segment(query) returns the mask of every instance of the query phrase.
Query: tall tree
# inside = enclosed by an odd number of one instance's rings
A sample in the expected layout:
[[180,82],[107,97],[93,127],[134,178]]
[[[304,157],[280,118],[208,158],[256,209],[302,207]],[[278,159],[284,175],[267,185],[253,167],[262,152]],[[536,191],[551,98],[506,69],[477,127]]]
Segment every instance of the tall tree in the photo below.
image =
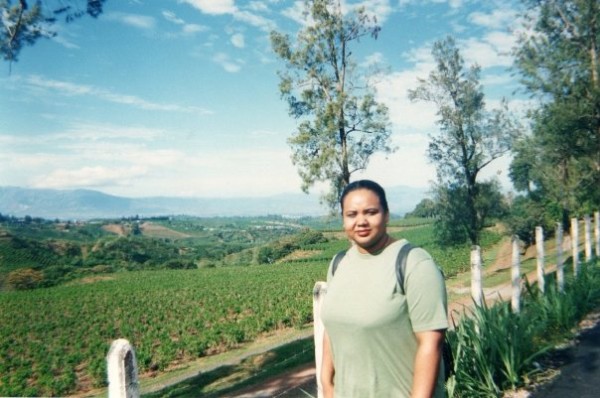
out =
[[0,32],[0,54],[4,60],[10,63],[17,61],[20,52],[25,45],[32,45],[39,39],[45,37],[52,37],[56,34],[52,29],[52,25],[57,22],[58,17],[64,17],[65,22],[70,22],[86,14],[95,18],[101,13],[103,4],[107,0],[68,0],[64,1],[56,0],[43,1],[9,0],[0,0],[0,20],[2,24]]
[[524,170],[531,170],[527,187],[544,194],[546,200],[551,199],[562,208],[563,219],[569,220],[571,212],[583,211],[582,207],[597,207],[600,203],[600,103],[600,63],[599,59],[600,39],[600,3],[596,0],[522,0],[526,7],[525,19],[527,24],[514,51],[516,67],[527,92],[539,99],[539,107],[531,113],[532,133],[527,142],[517,148],[511,171],[514,178],[524,179]]
[[339,0],[306,0],[303,7],[309,24],[299,31],[294,41],[287,35],[274,31],[270,34],[273,51],[285,62],[286,68],[279,73],[281,95],[288,103],[290,115],[299,120],[299,125],[288,142],[292,149],[292,159],[302,179],[302,189],[305,193],[318,181],[330,183],[330,191],[321,199],[333,210],[336,206],[339,195],[344,186],[348,184],[353,173],[366,168],[372,155],[377,152],[388,153],[392,151],[387,141],[391,133],[387,107],[375,100],[374,91],[364,70],[358,68],[352,57],[352,47],[365,37],[377,38],[380,29],[374,18],[369,16],[364,8],[358,8],[348,14],[344,14]]
[[428,157],[436,166],[438,185],[461,193],[464,210],[461,218],[455,221],[461,223],[471,243],[478,244],[480,231],[483,227],[483,220],[477,210],[477,203],[482,195],[477,179],[481,170],[510,149],[511,143],[517,132],[517,124],[508,115],[506,102],[501,110],[486,111],[482,87],[479,82],[480,68],[476,65],[467,68],[453,38],[449,37],[435,43],[432,52],[436,62],[436,67],[430,74],[427,80],[420,78],[418,88],[409,91],[410,100],[432,102],[437,108],[439,132],[430,136],[431,140],[428,149]]

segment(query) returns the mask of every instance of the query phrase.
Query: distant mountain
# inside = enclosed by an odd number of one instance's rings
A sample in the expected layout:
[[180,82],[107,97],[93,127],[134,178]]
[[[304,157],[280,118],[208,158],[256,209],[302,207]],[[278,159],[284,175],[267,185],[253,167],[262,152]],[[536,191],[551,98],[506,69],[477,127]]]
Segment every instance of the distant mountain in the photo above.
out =
[[[144,217],[167,215],[184,215],[208,217],[217,216],[257,216],[262,215],[317,216],[326,214],[327,210],[321,205],[316,195],[292,194],[282,194],[264,197],[214,198],[151,197],[141,198],[130,198],[115,196],[92,190],[69,190],[33,189],[14,187],[0,187],[0,213],[4,215],[40,217],[48,219],[80,219],[128,217],[138,215]],[[388,201],[393,214],[403,214],[413,210],[417,203],[426,196],[426,188],[399,187],[387,188]]]

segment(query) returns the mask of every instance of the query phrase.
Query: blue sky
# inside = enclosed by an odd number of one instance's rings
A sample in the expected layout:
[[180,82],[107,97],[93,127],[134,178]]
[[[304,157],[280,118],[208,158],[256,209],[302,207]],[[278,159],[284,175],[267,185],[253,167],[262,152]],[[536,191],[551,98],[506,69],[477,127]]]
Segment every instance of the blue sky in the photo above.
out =
[[[108,0],[101,16],[96,21],[87,16],[69,24],[57,24],[55,37],[24,48],[10,73],[6,61],[0,66],[0,186],[66,189],[88,188],[120,196],[191,196],[210,197],[261,196],[300,191],[300,180],[290,158],[291,152],[286,141],[296,127],[279,95],[277,71],[284,66],[271,51],[268,35],[273,28],[294,35],[302,25],[300,2],[285,0],[236,1],[232,0]],[[502,96],[509,98],[513,109],[523,109],[526,101],[512,97],[518,85],[508,69],[513,63],[508,53],[517,38],[512,29],[520,27],[513,1],[425,0],[375,0],[362,2],[377,17],[382,29],[378,40],[363,39],[356,49],[356,63],[364,66],[376,61],[387,69],[377,83],[377,98],[389,106],[392,124],[392,145],[399,148],[391,156],[374,156],[367,171],[354,177],[372,178],[387,186],[427,187],[436,174],[425,155],[429,133],[436,131],[434,108],[429,104],[408,102],[407,90],[416,86],[417,77],[426,78],[433,65],[430,50],[433,42],[453,34],[468,64],[479,63],[489,108],[497,106]],[[510,189],[506,170],[508,157],[490,164],[483,177],[498,176],[506,189]],[[345,0],[348,8],[361,2]]]

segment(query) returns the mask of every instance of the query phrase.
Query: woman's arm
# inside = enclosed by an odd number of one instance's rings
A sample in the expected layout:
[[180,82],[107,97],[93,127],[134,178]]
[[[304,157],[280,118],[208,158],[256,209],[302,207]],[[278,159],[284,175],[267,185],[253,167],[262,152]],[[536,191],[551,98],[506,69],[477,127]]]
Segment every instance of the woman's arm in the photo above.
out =
[[333,398],[334,394],[334,376],[335,372],[331,350],[329,337],[326,331],[324,331],[323,338],[323,350],[322,357],[321,376],[320,374],[323,391],[324,398]]
[[443,342],[445,330],[435,330],[431,331],[416,332],[417,346],[417,352],[415,357],[413,381],[412,398],[430,398],[434,393],[438,375],[441,356],[441,347]]

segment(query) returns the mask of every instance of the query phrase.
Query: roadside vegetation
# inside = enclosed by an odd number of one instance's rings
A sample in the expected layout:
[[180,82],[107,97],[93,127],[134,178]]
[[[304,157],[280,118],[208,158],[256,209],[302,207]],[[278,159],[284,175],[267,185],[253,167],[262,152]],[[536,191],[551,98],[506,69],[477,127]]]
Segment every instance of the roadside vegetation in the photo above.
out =
[[596,260],[582,267],[577,277],[569,274],[563,293],[557,289],[553,274],[548,274],[545,294],[540,293],[537,285],[526,285],[521,312],[513,312],[510,302],[499,302],[491,306],[484,305],[469,311],[467,317],[463,317],[455,329],[448,332],[448,336],[454,355],[454,374],[447,382],[449,397],[501,397],[505,392],[525,388],[529,388],[542,381],[548,376],[549,367],[543,364],[551,359],[552,352],[556,347],[567,342],[574,337],[579,323],[585,316],[600,306],[600,269]]

